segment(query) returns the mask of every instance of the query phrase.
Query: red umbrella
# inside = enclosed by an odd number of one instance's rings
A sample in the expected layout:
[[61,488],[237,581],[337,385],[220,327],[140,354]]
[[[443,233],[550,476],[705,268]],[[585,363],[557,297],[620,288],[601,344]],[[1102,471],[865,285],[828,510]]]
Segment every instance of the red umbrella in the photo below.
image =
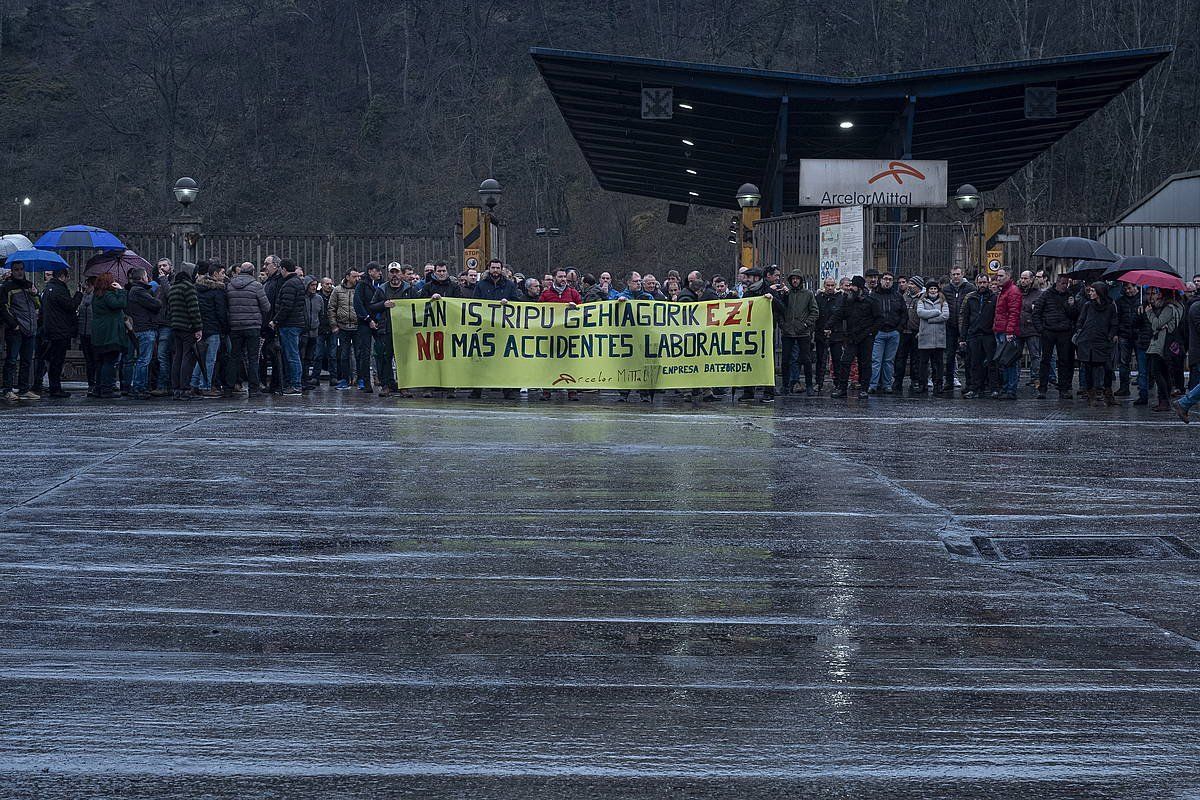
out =
[[85,277],[97,276],[107,273],[112,274],[116,282],[123,284],[127,283],[128,271],[133,267],[140,267],[146,270],[146,275],[152,279],[154,275],[154,270],[150,263],[131,250],[111,251],[100,253],[89,259],[86,263],[83,275]]
[[1149,286],[1164,289],[1169,289],[1184,292],[1186,288],[1182,280],[1177,276],[1153,270],[1133,270],[1119,276],[1116,280],[1140,286]]

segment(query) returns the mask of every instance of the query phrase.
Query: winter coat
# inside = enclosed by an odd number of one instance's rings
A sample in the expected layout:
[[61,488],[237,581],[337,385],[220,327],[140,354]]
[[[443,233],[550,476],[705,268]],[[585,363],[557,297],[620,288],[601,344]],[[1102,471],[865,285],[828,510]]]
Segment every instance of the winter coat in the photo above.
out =
[[228,323],[228,329],[234,332],[261,329],[265,320],[269,319],[271,304],[267,297],[264,286],[251,274],[238,274],[230,280],[226,289],[226,300]]
[[920,329],[918,335],[917,347],[921,350],[932,349],[944,349],[946,345],[947,335],[946,327],[950,314],[949,304],[942,298],[935,302],[926,296],[922,296],[916,303],[916,312],[920,320]]
[[230,332],[229,321],[228,298],[225,282],[215,280],[205,274],[196,277],[196,287],[198,303],[202,320],[203,335],[207,337]]
[[69,287],[62,280],[52,279],[44,287],[41,299],[42,323],[43,336],[52,340],[69,340],[75,336],[78,324],[75,300]]
[[[360,325],[366,325],[373,319],[369,306],[378,287],[370,280],[369,276],[363,276],[355,286],[353,297],[353,308]],[[457,287],[457,281],[453,281],[455,285]],[[453,296],[461,296],[460,293]]]
[[[191,280],[179,279],[171,286],[168,296],[170,307],[170,327],[177,332],[191,334],[203,330],[203,325],[200,313],[196,289]],[[96,336],[93,332],[93,341]]]
[[824,331],[829,329],[829,320],[835,305],[842,295],[838,292],[828,293],[821,291],[816,294],[815,298],[818,304],[819,314],[815,329],[817,338],[824,341],[825,336]]
[[19,331],[28,336],[33,336],[37,332],[40,300],[33,289],[32,282],[27,279],[20,279],[10,276],[0,286],[0,320],[8,331]]
[[426,298],[431,298],[433,294],[437,294],[444,298],[456,298],[461,297],[461,288],[455,280],[448,277],[443,281],[437,281],[435,277],[431,275],[420,291],[419,296]]
[[153,291],[160,304],[160,309],[155,321],[158,328],[170,327],[169,291],[171,285],[169,279],[160,276],[158,279],[158,285]]
[[128,289],[126,312],[132,321],[134,333],[156,331],[158,327],[158,320],[162,305],[148,284],[133,282]]
[[946,327],[950,331],[961,331],[966,329],[960,323],[959,317],[963,301],[970,294],[976,291],[974,284],[964,280],[958,287],[954,286],[952,282],[948,282],[941,288],[950,310],[950,317]]
[[676,302],[685,303],[696,303],[701,302],[714,301],[719,299],[714,291],[709,287],[705,287],[700,294],[694,293],[690,288],[686,287],[679,292]]
[[[473,298],[477,300],[496,301],[504,300],[515,301],[520,299],[520,292],[514,281],[501,275],[498,281],[493,281],[489,274],[484,274],[476,285]],[[417,292],[414,288],[412,296],[416,296]]]
[[124,311],[127,306],[127,294],[125,290],[111,290],[94,298],[92,305],[93,311],[92,334],[91,345],[96,352],[107,352],[124,351],[128,345]]
[[982,336],[993,337],[994,320],[996,296],[992,290],[988,289],[973,291],[965,297],[960,307],[960,336],[967,338],[973,338]]
[[394,287],[389,283],[385,283],[376,290],[369,307],[379,321],[379,331],[390,331],[391,311],[385,304],[389,300],[418,299],[418,292],[412,284],[402,284],[398,287]]
[[596,284],[583,293],[583,298],[585,303],[615,300],[619,297],[620,293],[610,287],[606,289],[599,284]]
[[568,285],[560,292],[555,286],[551,285],[543,290],[540,298],[540,302],[569,303],[582,304],[582,299],[578,292],[572,287]]
[[358,325],[358,319],[353,307],[354,289],[346,286],[343,282],[335,286],[328,300],[327,307],[327,315],[332,328],[337,328],[349,331],[355,331]]
[[879,288],[870,295],[870,300],[877,306],[878,324],[878,332],[890,332],[899,331],[907,321],[907,305],[903,296],[893,286],[888,289]]
[[906,318],[900,330],[902,334],[907,334],[911,335],[919,333],[920,327],[920,319],[917,314],[916,308],[921,295],[904,293],[902,296],[905,302],[906,308]]
[[994,333],[1016,336],[1020,335],[1020,323],[1022,296],[1019,288],[1014,281],[1009,281],[1000,291],[997,296],[993,329]]
[[791,290],[779,299],[784,308],[780,321],[780,328],[782,336],[795,337],[799,338],[811,336],[820,315],[820,311],[815,296],[810,290],[803,288]]
[[1108,363],[1113,355],[1113,338],[1117,336],[1118,327],[1116,306],[1106,295],[1100,297],[1100,303],[1090,300],[1085,303],[1079,317],[1078,329],[1073,338],[1076,346],[1076,359],[1082,363]]
[[1182,307],[1176,303],[1167,303],[1160,309],[1151,308],[1145,315],[1152,334],[1151,342],[1147,348],[1147,354],[1165,357],[1167,340],[1182,321],[1183,313]]
[[1022,337],[1040,336],[1042,332],[1035,319],[1033,313],[1034,306],[1045,290],[1037,288],[1031,286],[1028,290],[1022,292],[1019,328]]
[[838,325],[845,325],[841,334],[843,342],[858,343],[875,335],[879,317],[879,307],[868,297],[858,293],[851,295],[843,295],[842,299],[835,307],[830,317],[829,326],[834,332],[834,340],[838,338]]
[[1123,291],[1115,301],[1117,310],[1118,322],[1118,336],[1123,340],[1132,340],[1135,336],[1135,330],[1141,307],[1141,301],[1138,295],[1126,295]]
[[[311,293],[305,292],[305,325],[301,335],[311,338],[318,337],[322,323],[326,316],[326,304],[324,296],[318,291]],[[309,278],[309,283],[316,282],[316,278]]]
[[306,324],[306,312],[305,287],[299,275],[293,272],[281,283],[273,308],[272,320],[277,329],[286,328],[304,328]]
[[1073,330],[1075,322],[1079,314],[1078,307],[1073,301],[1073,296],[1068,293],[1060,293],[1055,287],[1050,287],[1036,300],[1032,311],[1034,323],[1043,334],[1061,333]]
[[90,338],[91,334],[93,318],[93,311],[92,307],[93,299],[93,294],[89,293],[80,294],[78,305],[78,335],[81,337],[86,337]]
[[1193,300],[1187,308],[1184,318],[1188,329],[1188,365],[1200,364],[1200,301]]

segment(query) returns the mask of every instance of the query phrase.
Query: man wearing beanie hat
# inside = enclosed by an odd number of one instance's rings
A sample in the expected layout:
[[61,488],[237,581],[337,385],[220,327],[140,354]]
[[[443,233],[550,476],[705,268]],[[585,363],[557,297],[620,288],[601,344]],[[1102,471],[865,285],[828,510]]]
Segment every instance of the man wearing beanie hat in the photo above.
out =
[[867,399],[866,389],[870,374],[870,361],[875,329],[878,322],[878,309],[865,295],[866,281],[862,276],[854,276],[842,299],[835,307],[828,323],[827,336],[840,324],[844,324],[844,349],[834,377],[835,388],[830,397],[845,397],[852,363],[857,358],[860,388],[859,399]]

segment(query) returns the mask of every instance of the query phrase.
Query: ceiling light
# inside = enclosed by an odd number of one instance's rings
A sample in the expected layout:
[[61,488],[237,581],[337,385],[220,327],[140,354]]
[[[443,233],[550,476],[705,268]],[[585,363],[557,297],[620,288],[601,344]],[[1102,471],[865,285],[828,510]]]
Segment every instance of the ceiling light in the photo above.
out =
[[843,121],[839,123],[839,127],[843,129],[849,129],[854,127],[854,122],[848,121]]
[[691,196],[695,197],[699,197],[700,196],[698,192],[693,191],[689,191],[688,194]]
[[689,147],[694,146],[694,142],[688,139],[683,139],[681,140],[684,145],[689,146]]
[[685,172],[691,175],[698,175],[697,171],[693,169],[687,168]]
[[693,106],[689,104],[685,103],[680,103],[678,104],[679,108],[687,110],[693,110]]

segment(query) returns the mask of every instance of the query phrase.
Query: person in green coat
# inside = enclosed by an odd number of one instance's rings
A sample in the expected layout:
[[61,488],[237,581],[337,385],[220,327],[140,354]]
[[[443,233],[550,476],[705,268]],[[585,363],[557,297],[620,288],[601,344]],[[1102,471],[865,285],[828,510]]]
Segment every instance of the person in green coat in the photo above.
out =
[[116,381],[116,365],[121,355],[128,348],[128,336],[126,332],[124,311],[127,303],[127,294],[110,273],[104,273],[97,278],[94,288],[92,306],[92,350],[98,362],[98,373],[95,397],[106,399],[114,397]]

